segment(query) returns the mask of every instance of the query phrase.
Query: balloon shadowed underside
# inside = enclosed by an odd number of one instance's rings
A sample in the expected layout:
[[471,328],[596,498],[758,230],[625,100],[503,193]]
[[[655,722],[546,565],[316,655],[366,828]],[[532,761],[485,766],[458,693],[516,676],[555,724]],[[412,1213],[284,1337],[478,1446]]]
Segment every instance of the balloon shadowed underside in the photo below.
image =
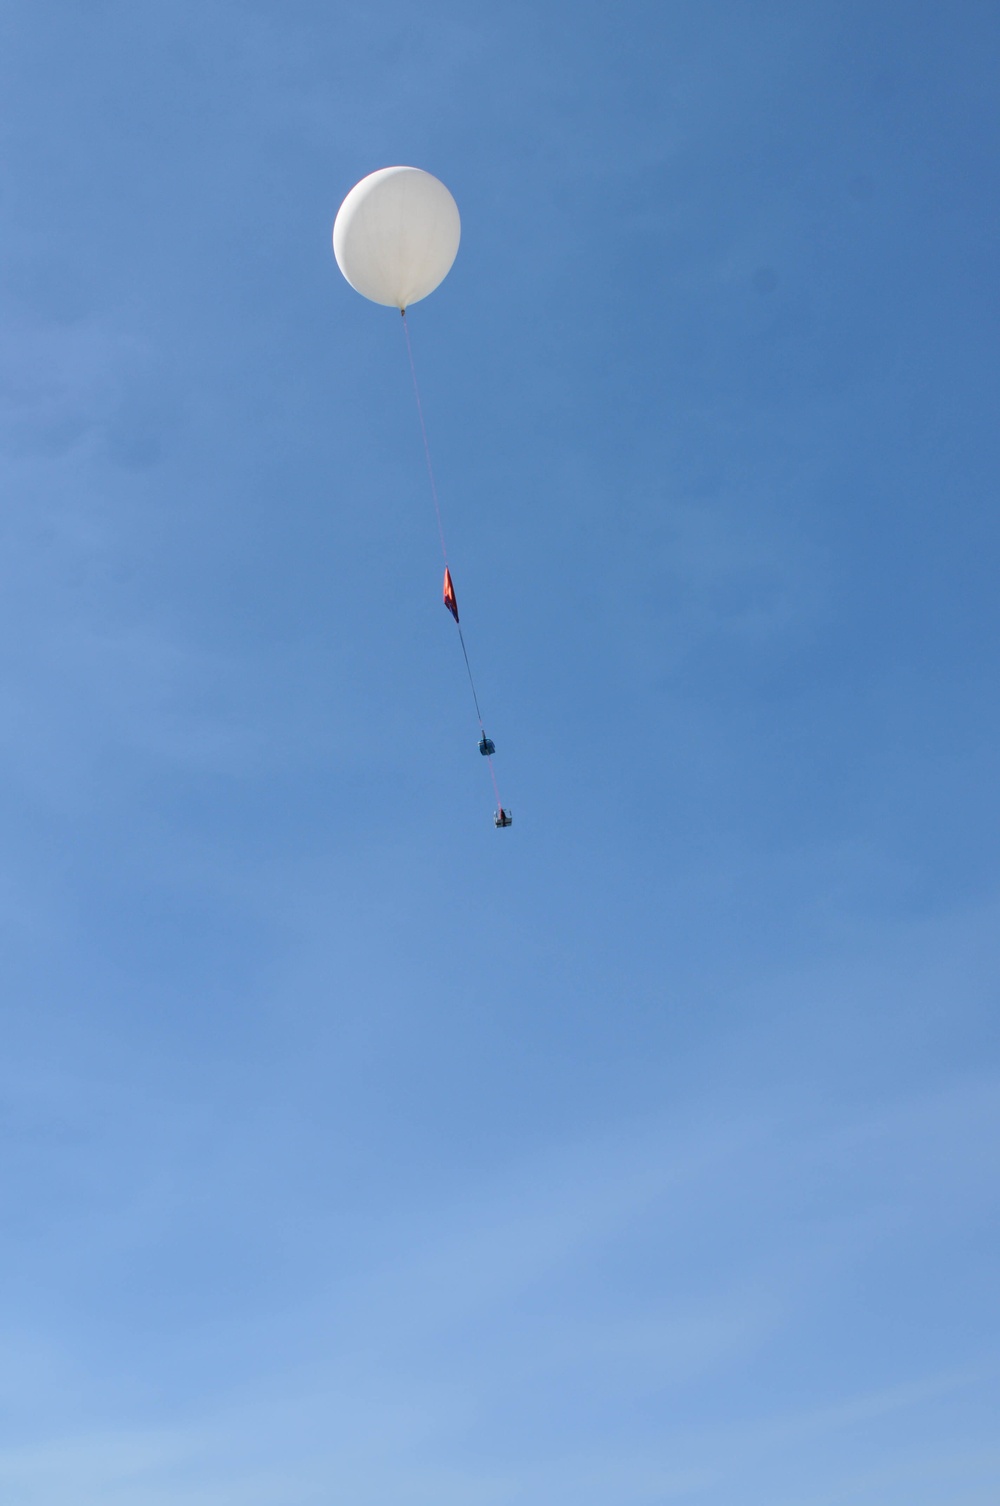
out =
[[443,280],[453,264],[459,246],[461,227],[457,204],[446,186],[432,175],[418,168],[398,166],[381,169],[362,179],[347,195],[337,215],[333,231],[333,248],[339,268],[352,287],[371,301],[403,310],[430,294]]

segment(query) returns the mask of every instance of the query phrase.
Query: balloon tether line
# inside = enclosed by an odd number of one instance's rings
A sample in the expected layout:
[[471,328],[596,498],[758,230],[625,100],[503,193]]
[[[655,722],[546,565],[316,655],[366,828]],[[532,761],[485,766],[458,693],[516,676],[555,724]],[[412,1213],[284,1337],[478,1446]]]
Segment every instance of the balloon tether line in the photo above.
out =
[[432,464],[428,437],[413,355],[405,308],[402,308],[401,314],[413,386],[421,432],[427,470],[435,511],[440,542],[445,565],[449,565],[438,495]]
[[[433,468],[427,431],[413,354],[405,308],[401,308],[402,322],[424,451],[426,466],[434,507],[443,559],[446,569],[450,570],[438,493]],[[461,626],[456,616],[456,623],[482,737],[486,741],[486,734],[468,654]],[[498,808],[503,810],[491,755],[486,756]]]

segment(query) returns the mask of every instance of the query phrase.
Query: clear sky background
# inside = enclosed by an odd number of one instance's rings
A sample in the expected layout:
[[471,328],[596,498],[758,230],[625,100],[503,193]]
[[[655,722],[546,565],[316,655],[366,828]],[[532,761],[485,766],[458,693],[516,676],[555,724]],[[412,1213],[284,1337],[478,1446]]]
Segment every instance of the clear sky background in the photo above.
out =
[[[998,207],[1000,16],[993,2],[399,4],[319,0],[8,0],[1,17],[0,509],[0,1500],[13,1506],[994,1506],[1000,1496],[1000,1286],[997,1259],[1000,1074]],[[441,602],[440,559],[398,315],[365,302],[339,276],[329,241],[337,205],[360,176],[397,161],[426,167],[450,185],[463,215],[463,244],[449,280],[410,316],[460,604],[512,830],[498,834],[456,635]]]

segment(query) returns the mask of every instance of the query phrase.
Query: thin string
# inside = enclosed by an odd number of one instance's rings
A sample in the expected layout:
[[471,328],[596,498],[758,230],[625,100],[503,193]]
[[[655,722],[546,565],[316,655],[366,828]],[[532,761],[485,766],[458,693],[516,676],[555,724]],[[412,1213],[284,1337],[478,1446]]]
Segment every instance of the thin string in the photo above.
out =
[[[446,569],[450,570],[437,487],[434,474],[428,437],[405,308],[401,312],[406,346],[424,450],[426,466],[434,507],[443,559]],[[482,738],[486,741],[486,734],[468,654],[461,625],[455,618]],[[486,755],[491,780],[499,809],[503,809],[493,765],[492,755]]]
[[428,438],[420,392],[418,383],[406,313],[404,308],[401,312],[406,345],[422,438],[426,464],[434,506],[443,558],[447,569],[449,565],[438,494],[434,475]]
[[[456,623],[459,635],[474,700],[482,738],[486,741],[486,734],[483,722],[463,634],[460,623]],[[498,786],[493,766],[492,755],[487,754],[487,763],[497,802],[498,808],[502,808]]]
[[473,678],[463,634],[460,623],[456,623],[458,629],[459,635],[474,701],[478,720],[481,729],[485,736],[485,730]]

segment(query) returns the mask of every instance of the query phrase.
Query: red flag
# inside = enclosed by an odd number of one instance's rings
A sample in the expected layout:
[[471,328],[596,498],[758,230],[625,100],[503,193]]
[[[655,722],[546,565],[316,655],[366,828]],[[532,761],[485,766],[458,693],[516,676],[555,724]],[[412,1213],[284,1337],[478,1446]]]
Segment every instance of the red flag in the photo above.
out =
[[456,622],[459,623],[459,616],[456,597],[450,571],[446,566],[444,577],[443,600],[445,605],[452,614]]

